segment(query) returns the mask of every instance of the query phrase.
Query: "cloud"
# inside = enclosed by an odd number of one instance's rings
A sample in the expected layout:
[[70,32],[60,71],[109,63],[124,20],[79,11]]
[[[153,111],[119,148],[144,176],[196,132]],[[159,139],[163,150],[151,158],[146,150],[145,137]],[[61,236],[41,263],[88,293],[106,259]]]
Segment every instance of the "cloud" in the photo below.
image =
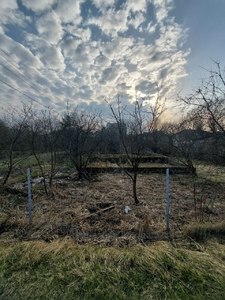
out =
[[89,19],[88,24],[95,25],[97,25],[106,35],[115,36],[120,32],[125,32],[128,28],[127,20],[128,16],[126,10],[121,10],[117,11],[113,8],[109,8],[101,17],[93,17]]
[[[68,100],[72,103],[87,105],[93,103],[99,107],[105,97],[114,99],[118,93],[123,94],[126,101],[134,99],[137,95],[156,97],[158,90],[161,98],[171,98],[175,92],[180,79],[187,75],[185,67],[190,50],[185,48],[185,43],[188,33],[182,25],[177,23],[171,15],[174,1],[170,0],[129,0],[120,2],[112,0],[93,0],[91,6],[88,0],[45,0],[35,1],[21,0],[24,6],[36,13],[33,17],[30,13],[26,15],[27,11],[19,11],[16,1],[11,0],[7,1],[0,2],[0,15],[9,8],[10,13],[3,26],[2,30],[0,26],[0,47],[15,61],[15,65],[38,90],[34,90],[16,77],[6,72],[4,78],[44,104],[52,106],[61,110]],[[17,42],[7,35],[7,25],[11,24],[15,14],[22,16],[23,23],[18,24],[17,30],[20,31],[21,38]],[[2,94],[2,99],[6,99],[9,90],[5,86]],[[18,102],[18,94],[14,91],[11,101]],[[29,27],[24,25],[28,16],[30,20]]]
[[145,12],[147,8],[147,3],[151,3],[150,2],[149,0],[138,0],[140,1],[132,0],[128,0],[126,3],[127,11],[132,11],[133,13],[140,12]]
[[1,3],[1,8],[0,13],[2,18],[3,17],[8,13],[12,13],[13,11],[17,10],[18,7],[17,2],[16,0],[2,0]]
[[145,21],[145,16],[142,14],[144,13],[138,12],[133,16],[135,17],[130,18],[130,21],[129,19],[128,24],[132,26],[136,29]]
[[152,24],[154,23],[150,21],[146,27],[145,27],[141,25],[140,26],[139,31],[141,32],[145,32],[151,34],[155,32],[157,28],[158,24],[156,23],[157,24]]
[[0,35],[0,48],[4,51],[11,55],[11,59],[13,59],[13,62],[16,63],[16,67],[18,68],[22,67],[23,68],[34,68],[39,69],[43,66],[39,58],[31,52],[28,48],[21,44],[15,41],[14,40],[3,33],[1,34]]
[[118,36],[120,37],[115,37],[109,41],[105,42],[99,43],[99,48],[102,54],[103,54],[111,60],[120,61],[120,60],[124,61],[124,55],[126,56],[131,55],[132,51],[133,51],[132,47],[133,47],[135,43],[135,39],[132,38],[134,37],[122,37]]
[[56,0],[35,0],[37,1],[31,0],[21,0],[23,5],[27,8],[31,10],[36,13],[42,13],[44,11],[51,9],[53,5],[58,1]]
[[58,0],[58,4],[56,10],[56,12],[64,23],[69,23],[78,24],[82,21],[81,10],[80,6],[83,1],[81,0],[75,0],[77,1],[71,0]]
[[15,0],[1,0],[0,5],[0,24],[4,25],[15,24],[20,26],[24,26],[25,20],[26,22],[26,18],[18,9],[17,1]]
[[63,30],[61,26],[61,21],[57,14],[53,11],[42,16],[37,20],[36,25],[39,35],[42,39],[46,39],[49,43],[56,44],[59,42],[63,35]]
[[168,16],[168,14],[173,7],[174,1],[172,0],[152,0],[155,8],[155,12],[156,18],[158,22],[159,23],[163,22]]
[[112,82],[116,82],[123,73],[124,72],[126,72],[126,69],[121,65],[115,65],[107,68],[102,71],[102,78],[100,80],[101,83],[104,84],[108,84]]
[[62,53],[60,48],[52,44],[51,44],[44,39],[38,37],[32,34],[28,34],[26,38],[27,39],[27,43],[32,51],[37,53],[37,57],[41,60],[43,64],[49,68],[49,69],[61,72],[63,72],[65,68],[64,59],[64,57]]
[[86,42],[90,40],[91,36],[91,32],[90,28],[79,28],[75,25],[67,24],[65,27],[65,31],[70,34],[70,37],[74,38],[74,37],[84,42]]
[[115,3],[115,0],[92,0],[92,1],[96,7],[97,8],[101,11],[103,12],[109,8],[110,8],[114,7]]
[[147,8],[147,0],[141,0],[138,1],[134,0],[128,0],[124,2],[124,4],[120,10],[115,9],[115,1],[108,0],[104,2],[103,0],[94,0],[94,4],[99,8],[103,15],[97,17],[93,17],[88,20],[88,24],[93,24],[97,26],[107,35],[115,37],[119,33],[123,33],[128,30],[129,26],[133,26],[136,29],[144,22],[145,18],[144,14]]
[[[59,85],[63,86],[63,81],[56,75],[54,70],[48,69],[46,67],[41,59],[43,58],[38,55],[33,53],[29,48],[15,41],[4,34],[0,34],[0,66],[2,69],[0,73],[2,74],[1,78],[13,88],[8,87],[7,84],[1,83],[1,91],[2,89],[1,98],[4,103],[9,100],[8,95],[9,93],[11,95],[10,100],[11,104],[16,103],[19,101],[29,102],[32,98],[41,103],[50,105],[54,105],[57,95],[52,92],[55,85]],[[55,55],[53,55],[51,50],[49,56],[52,56],[51,63],[54,64]],[[29,97],[21,95],[23,94],[28,95]],[[46,52],[42,54],[46,57]],[[16,91],[15,89],[19,90],[20,92]]]
[[157,86],[153,83],[149,81],[145,80],[141,81],[140,81],[138,85],[135,86],[137,87],[135,87],[138,92],[139,90],[142,94],[146,94],[149,95],[151,93],[155,93],[157,90]]

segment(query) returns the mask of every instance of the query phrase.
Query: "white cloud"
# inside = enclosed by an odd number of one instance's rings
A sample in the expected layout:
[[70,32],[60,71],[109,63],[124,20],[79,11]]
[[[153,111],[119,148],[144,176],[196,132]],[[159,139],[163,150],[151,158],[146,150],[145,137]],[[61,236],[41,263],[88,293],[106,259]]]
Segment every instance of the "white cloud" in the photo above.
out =
[[139,31],[142,32],[146,32],[150,34],[152,34],[156,31],[158,24],[156,23],[157,24],[153,24],[153,22],[149,22],[147,26],[147,27],[140,26]]
[[102,0],[95,0],[94,2],[99,9],[103,12],[101,17],[93,17],[88,20],[88,24],[92,24],[96,25],[107,35],[115,37],[119,33],[123,33],[128,30],[128,26],[130,25],[137,29],[145,19],[144,13],[146,12],[147,6],[147,0],[138,0],[140,1],[132,0],[127,0],[124,4],[120,10],[116,10],[114,5],[114,1],[109,0],[105,2]]
[[51,45],[52,46],[45,44],[47,45],[43,45],[43,51],[40,52],[40,57],[43,61],[49,68],[54,70],[56,71],[63,72],[65,68],[64,59],[64,58],[61,51],[58,47]]
[[72,61],[75,51],[77,48],[82,42],[81,40],[77,39],[76,39],[72,36],[66,36],[61,43],[61,48],[63,51],[64,55],[66,59],[71,59]]
[[94,64],[97,68],[98,67],[102,68],[107,67],[111,64],[111,60],[109,58],[102,54],[98,55],[95,59]]
[[36,52],[36,54],[45,66],[46,65],[49,69],[57,71],[62,72],[63,72],[65,68],[64,59],[60,48],[56,46],[51,44],[45,40],[36,36],[32,34],[28,34],[26,38],[28,44],[32,50],[32,51]]
[[90,40],[91,38],[91,32],[90,28],[79,28],[75,25],[67,24],[64,28],[66,32],[71,34],[72,35],[81,40],[84,42],[86,42]]
[[169,11],[173,8],[173,0],[152,0],[155,7],[155,12],[157,21],[160,23],[168,17],[168,16]]
[[17,1],[15,0],[1,0],[1,13],[4,12],[11,10],[14,10],[18,8]]
[[111,41],[105,42],[100,43],[99,46],[101,52],[107,57],[111,60],[119,61],[120,60],[124,61],[124,56],[132,55],[131,54],[133,50],[132,49],[133,45],[134,47],[135,40],[131,37],[127,38],[123,37],[114,37]]
[[81,14],[81,10],[80,6],[83,1],[81,0],[75,0],[77,1],[71,0],[58,0],[58,4],[56,10],[57,14],[58,14],[62,21],[62,22],[67,23],[79,24],[82,20]]
[[118,79],[122,77],[123,73],[125,73],[127,72],[126,68],[122,65],[114,65],[102,70],[102,78],[100,80],[101,83],[106,84],[106,83],[109,84],[117,82]]
[[23,45],[15,41],[4,34],[0,34],[0,45],[1,49],[2,49],[10,55],[13,60],[17,65],[18,68],[22,67],[31,68],[36,68],[38,69],[42,67],[42,64],[38,57],[35,55],[27,48]]
[[20,26],[23,26],[26,20],[25,16],[18,10],[17,0],[1,0],[0,5],[0,24],[5,24],[3,25],[12,24],[16,24]]
[[[99,16],[91,15],[89,10],[89,16],[82,20],[81,11],[81,5],[85,0],[34,1],[22,0],[24,5],[34,11],[37,15],[31,18],[31,24],[36,25],[37,34],[27,32],[21,29],[24,38],[19,44],[4,34],[5,26],[0,32],[0,47],[8,52],[22,72],[28,74],[30,81],[38,87],[40,94],[20,83],[19,78],[3,75],[12,83],[29,93],[44,103],[56,105],[61,109],[63,101],[76,99],[76,103],[92,101],[101,102],[104,96],[112,98],[119,92],[127,95],[127,99],[135,97],[136,92],[156,98],[156,84],[160,90],[160,96],[169,98],[175,91],[180,78],[187,75],[185,68],[189,51],[183,49],[187,33],[170,15],[173,0],[126,0],[117,11],[116,9],[117,2],[113,0],[93,0],[94,5],[99,9]],[[154,7],[156,21],[152,20],[146,15],[148,2]],[[18,9],[16,2],[10,0],[1,7],[6,7],[11,4],[11,11],[21,14],[26,18]],[[93,24],[98,26],[107,36],[99,34]],[[19,98],[13,95],[14,101]],[[3,95],[6,99],[7,92]],[[9,18],[6,23],[10,23]]]
[[52,12],[46,14],[38,19],[36,23],[37,30],[41,38],[46,39],[49,43],[56,44],[57,44],[62,37],[63,36],[63,32],[60,19],[57,14],[52,11]]
[[124,32],[128,29],[127,22],[128,15],[126,10],[121,10],[117,11],[114,9],[109,8],[101,17],[94,17],[89,19],[88,24],[92,24],[96,25],[107,35],[115,36],[120,32]]
[[114,6],[115,4],[115,0],[92,0],[92,1],[97,8],[103,12],[107,9]]
[[133,26],[136,30],[145,20],[145,18],[143,14],[144,13],[139,12],[137,12],[134,17],[129,20],[128,24]]
[[54,4],[58,1],[56,0],[21,0],[24,6],[29,9],[36,13],[40,13],[47,10],[51,9],[53,5]]
[[147,3],[151,1],[149,0],[138,0],[140,1],[134,0],[127,0],[126,4],[127,8],[128,11],[132,11],[133,13],[138,12],[145,12],[147,8]]
[[100,53],[98,48],[94,43],[90,43],[84,42],[81,40],[71,38],[73,37],[68,37],[62,42],[61,46],[65,57],[68,61],[68,66],[75,69],[77,73],[82,74],[84,75],[82,77],[84,81],[86,76],[86,78],[91,76],[91,73],[92,67],[96,58],[97,57],[98,57]]

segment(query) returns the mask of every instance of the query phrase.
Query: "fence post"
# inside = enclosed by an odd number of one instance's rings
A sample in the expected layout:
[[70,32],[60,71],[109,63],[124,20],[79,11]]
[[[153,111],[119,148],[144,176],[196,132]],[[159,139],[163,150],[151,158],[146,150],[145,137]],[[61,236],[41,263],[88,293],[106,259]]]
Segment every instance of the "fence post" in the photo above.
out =
[[27,175],[28,191],[28,203],[27,207],[28,205],[29,221],[30,226],[32,223],[32,200],[31,185],[31,175],[30,168],[28,168],[27,171]]
[[167,168],[166,171],[166,229],[168,233],[169,237],[170,235],[170,179],[169,168]]

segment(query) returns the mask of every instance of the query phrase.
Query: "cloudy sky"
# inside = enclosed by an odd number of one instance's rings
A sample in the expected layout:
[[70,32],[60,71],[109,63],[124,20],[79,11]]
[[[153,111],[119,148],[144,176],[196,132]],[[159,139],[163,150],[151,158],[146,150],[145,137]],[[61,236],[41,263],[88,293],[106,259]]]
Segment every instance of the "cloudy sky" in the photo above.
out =
[[166,98],[168,103],[172,105],[178,91],[187,92],[199,84],[201,78],[206,73],[201,67],[211,68],[212,64],[211,58],[225,64],[225,0],[219,0],[0,0],[0,105],[1,109],[11,105],[17,105],[23,101],[28,103],[32,100],[42,107],[52,107],[58,111],[62,111],[68,101],[71,106],[76,105],[83,107],[101,109],[104,105],[104,98],[111,99],[119,93],[132,100],[136,97],[150,97],[152,102],[159,93],[160,98]]

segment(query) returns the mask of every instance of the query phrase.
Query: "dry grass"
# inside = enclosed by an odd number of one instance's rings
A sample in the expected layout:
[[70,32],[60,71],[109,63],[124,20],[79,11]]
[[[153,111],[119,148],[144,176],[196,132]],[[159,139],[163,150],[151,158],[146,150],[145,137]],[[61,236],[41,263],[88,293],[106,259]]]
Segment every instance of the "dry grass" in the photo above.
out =
[[[140,175],[138,179],[138,193],[141,205],[137,206],[133,204],[131,183],[127,177],[120,174],[104,174],[91,182],[82,182],[70,180],[58,181],[53,188],[54,197],[48,197],[44,194],[42,185],[33,185],[33,224],[29,225],[25,199],[17,195],[12,195],[2,192],[0,198],[0,299],[28,299],[137,299],[224,299],[225,291],[225,249],[224,245],[225,223],[224,185],[208,178],[194,179],[185,175],[171,175],[171,233],[174,238],[173,245],[164,241],[157,241],[167,239],[165,228],[165,175],[161,174]],[[132,208],[127,215],[124,211],[125,206]],[[201,244],[195,241],[205,241]]]
[[[0,195],[0,209],[4,214],[2,218],[10,216],[7,222],[0,224],[1,238],[9,240],[39,240],[51,241],[63,237],[70,237],[80,244],[86,243],[123,246],[127,244],[131,245],[141,241],[145,243],[168,238],[165,231],[165,176],[161,174],[140,175],[138,181],[138,195],[142,204],[138,206],[133,204],[131,188],[131,183],[127,177],[120,174],[102,174],[96,181],[88,182],[68,181],[62,186],[58,184],[54,189],[54,198],[46,197],[41,186],[37,185],[33,187],[33,202],[34,206],[32,227],[28,225],[28,217],[26,207],[26,199],[5,194]],[[196,220],[203,222],[207,221],[213,223],[223,220],[225,215],[225,206],[223,201],[225,193],[223,186],[209,182],[200,183],[205,188],[197,188],[195,200],[193,194],[193,181],[185,175],[172,175],[171,180],[171,229],[173,237],[179,238],[184,235],[184,227]],[[114,206],[111,210],[102,212],[103,205]],[[124,211],[125,206],[129,206],[132,210],[126,215]]]

